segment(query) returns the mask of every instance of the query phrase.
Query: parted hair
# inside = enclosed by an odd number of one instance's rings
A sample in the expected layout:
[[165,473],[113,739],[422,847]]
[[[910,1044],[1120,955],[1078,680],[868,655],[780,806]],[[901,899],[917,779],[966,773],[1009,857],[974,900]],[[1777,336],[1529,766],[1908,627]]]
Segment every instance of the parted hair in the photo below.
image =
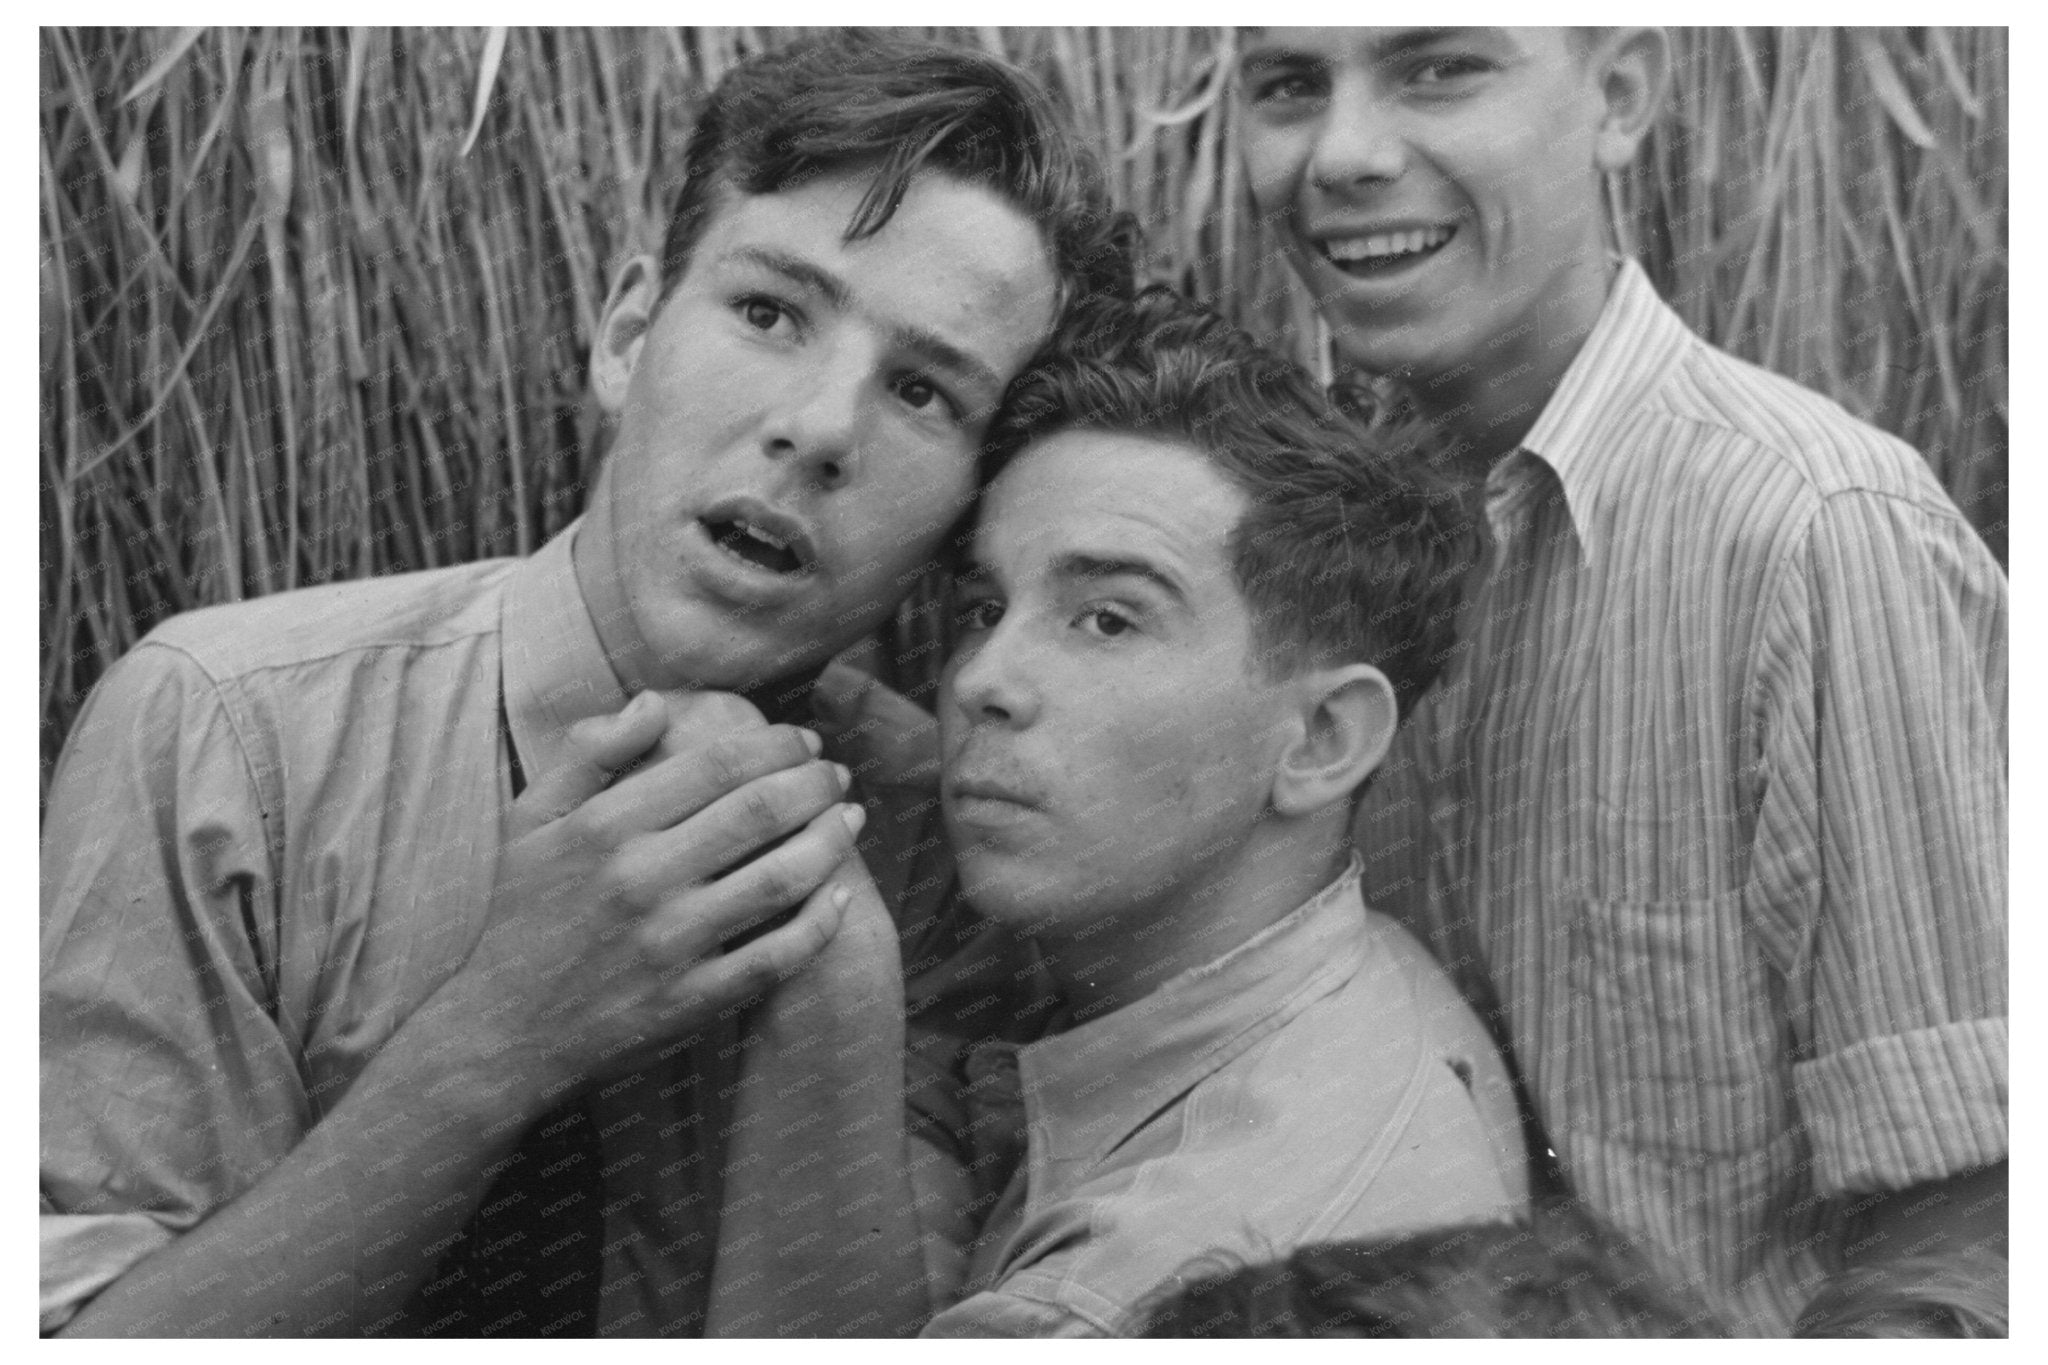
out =
[[738,65],[721,80],[698,117],[685,146],[685,177],[664,237],[660,261],[664,291],[674,288],[724,193],[757,195],[787,190],[820,175],[871,168],[875,174],[847,229],[848,242],[870,236],[888,224],[917,173],[936,170],[1001,195],[1041,228],[1065,304],[1097,294],[1130,297],[1138,235],[1134,217],[1113,207],[1099,163],[1040,85],[1018,68],[987,54],[948,45],[851,30],[807,37]]
[[1298,1338],[1365,1337],[1418,1338],[1711,1338],[1729,1335],[1725,1323],[1668,1266],[1569,1202],[1557,1201],[1538,1208],[1527,1222],[1454,1227],[1385,1240],[1325,1243],[1302,1248],[1286,1259],[1256,1266],[1193,1264],[1153,1296],[1142,1335],[1149,1337]]
[[1389,677],[1403,716],[1436,678],[1454,641],[1463,584],[1482,544],[1468,493],[1425,458],[1432,438],[1419,422],[1376,427],[1359,414],[1357,395],[1327,393],[1310,375],[1206,309],[1155,286],[1129,302],[1102,300],[1076,311],[1008,391],[987,440],[984,475],[989,482],[1029,443],[1068,431],[1098,431],[1182,442],[1205,456],[1246,498],[1247,507],[1227,546],[1233,573],[1255,623],[1255,646],[1268,676],[1354,661],[1370,662]]

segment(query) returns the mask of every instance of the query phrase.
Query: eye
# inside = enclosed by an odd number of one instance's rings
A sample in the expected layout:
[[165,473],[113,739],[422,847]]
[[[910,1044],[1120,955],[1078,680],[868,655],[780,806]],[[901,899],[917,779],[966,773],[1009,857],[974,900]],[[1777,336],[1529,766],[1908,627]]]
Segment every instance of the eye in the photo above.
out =
[[1130,618],[1117,609],[1105,607],[1089,607],[1076,619],[1086,633],[1103,638],[1115,638],[1134,628],[1135,624]]
[[794,321],[793,311],[780,301],[766,295],[744,295],[734,300],[734,307],[749,326],[764,332],[773,332],[781,323]]
[[1468,55],[1448,55],[1427,58],[1411,69],[1410,78],[1415,84],[1427,86],[1442,85],[1482,74],[1493,66],[1484,58]]
[[960,632],[983,631],[991,629],[1000,621],[1003,614],[1003,604],[998,600],[987,596],[965,602],[958,611],[955,618],[956,627]]
[[1249,92],[1252,102],[1258,104],[1280,104],[1314,98],[1321,93],[1317,82],[1304,72],[1282,71],[1254,78],[1249,84]]
[[921,376],[907,376],[898,380],[895,387],[898,397],[908,406],[914,409],[924,409],[942,397],[939,391],[928,379]]

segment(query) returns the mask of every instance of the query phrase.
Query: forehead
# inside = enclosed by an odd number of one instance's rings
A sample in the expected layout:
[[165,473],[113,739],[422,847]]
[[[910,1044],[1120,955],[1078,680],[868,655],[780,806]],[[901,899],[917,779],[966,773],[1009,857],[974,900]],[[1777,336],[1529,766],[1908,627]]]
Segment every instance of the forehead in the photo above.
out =
[[764,248],[811,263],[844,287],[845,303],[893,322],[908,321],[971,338],[1003,382],[1012,376],[1052,327],[1056,288],[1049,250],[1037,226],[1019,209],[993,191],[934,171],[915,176],[891,219],[872,235],[849,241],[845,235],[872,180],[864,170],[821,176],[787,189],[761,194],[724,189],[693,255],[686,275],[746,258]]
[[1199,450],[1167,438],[1103,432],[1062,432],[1037,441],[1020,452],[997,479],[983,502],[975,537],[975,557],[985,566],[1011,575],[1042,571],[1064,555],[1079,553],[1105,559],[1142,555],[1200,579],[1227,573],[1227,544],[1247,505],[1244,495]]
[[1566,29],[1551,27],[1362,26],[1358,27],[1254,27],[1241,30],[1242,60],[1249,64],[1286,59],[1312,60],[1332,64],[1385,64],[1411,53],[1448,45],[1490,49],[1525,59],[1551,54],[1567,56],[1569,47]]

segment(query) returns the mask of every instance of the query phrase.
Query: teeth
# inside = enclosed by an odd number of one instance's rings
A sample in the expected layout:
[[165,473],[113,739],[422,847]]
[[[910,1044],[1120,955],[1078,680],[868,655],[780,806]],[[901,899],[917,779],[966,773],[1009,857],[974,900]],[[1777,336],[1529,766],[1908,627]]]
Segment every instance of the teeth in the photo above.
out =
[[779,551],[787,551],[790,542],[764,529],[740,519],[736,524],[749,536]]
[[1448,228],[1433,227],[1399,232],[1379,233],[1361,237],[1328,240],[1325,249],[1333,261],[1344,263],[1380,259],[1432,249],[1448,241],[1452,233]]

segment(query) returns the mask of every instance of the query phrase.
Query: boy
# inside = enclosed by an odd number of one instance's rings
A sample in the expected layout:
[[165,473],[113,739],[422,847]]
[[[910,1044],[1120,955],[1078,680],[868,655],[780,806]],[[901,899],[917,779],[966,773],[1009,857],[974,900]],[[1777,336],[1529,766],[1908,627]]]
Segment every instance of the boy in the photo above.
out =
[[1249,183],[1351,363],[1402,379],[1484,488],[1496,549],[1441,690],[1422,705],[1360,813],[1360,844],[1403,852],[1367,865],[1368,899],[1427,935],[1479,1000],[1491,998],[1568,1185],[1611,1223],[1674,1254],[1750,1331],[1784,1334],[1835,1263],[1980,1243],[2003,1249],[2006,1132],[2005,577],[1915,453],[1811,393],[1705,346],[1605,244],[1600,174],[1627,164],[1658,109],[1670,59],[1662,30],[1384,29],[1254,30],[1240,68]]
[[[997,398],[1069,300],[1129,286],[1126,241],[1094,167],[1040,92],[1000,62],[939,47],[845,36],[807,41],[734,70],[697,123],[662,259],[629,262],[612,291],[594,350],[591,383],[617,434],[583,520],[533,557],[307,591],[189,615],[162,627],[111,671],[77,724],[53,787],[43,857],[42,1321],[83,1334],[676,1331],[746,1311],[750,1263],[794,1238],[833,1276],[880,1257],[879,1290],[828,1295],[813,1330],[900,1331],[926,1311],[907,1205],[834,1221],[844,1190],[870,1186],[857,1161],[784,1177],[817,1118],[894,1159],[901,1145],[900,1087],[815,1082],[901,1074],[896,932],[852,848],[863,818],[814,740],[791,724],[822,662],[883,622],[974,491],[974,455]],[[746,1001],[810,962],[813,971],[773,997],[743,1047],[734,1018]],[[741,945],[733,937],[794,906],[797,918]],[[785,1017],[821,1002],[837,1033]],[[453,1268],[421,1289],[450,1246]]]
[[1475,542],[1460,499],[1344,419],[1308,377],[1195,307],[1160,293],[1077,321],[1067,344],[1013,387],[991,439],[991,481],[958,590],[957,638],[941,684],[942,801],[965,896],[984,917],[1031,938],[1065,1001],[1067,1025],[1015,1054],[1029,1143],[973,1249],[968,1297],[933,1320],[927,1335],[1131,1335],[1144,1294],[1199,1251],[1269,1255],[1305,1241],[1505,1217],[1526,1189],[1509,1082],[1481,1027],[1414,939],[1360,905],[1348,829],[1355,796],[1436,669]]

